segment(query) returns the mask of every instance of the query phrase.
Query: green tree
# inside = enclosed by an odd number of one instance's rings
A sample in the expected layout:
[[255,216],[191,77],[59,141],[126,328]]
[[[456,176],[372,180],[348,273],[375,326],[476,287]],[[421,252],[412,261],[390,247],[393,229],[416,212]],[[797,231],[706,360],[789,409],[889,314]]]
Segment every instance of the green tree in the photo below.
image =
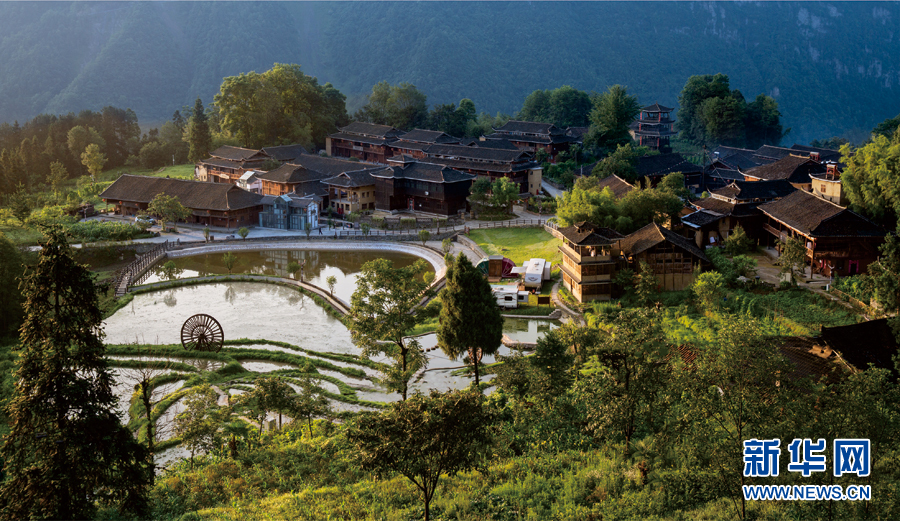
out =
[[691,287],[691,291],[704,310],[713,311],[719,309],[724,283],[724,277],[718,272],[711,271],[697,275]]
[[178,414],[175,419],[175,433],[181,440],[181,444],[185,446],[190,454],[191,467],[193,467],[194,457],[199,452],[207,453],[218,445],[219,427],[225,412],[217,407],[218,395],[209,384],[205,383],[190,390],[183,399],[185,406],[184,411]]
[[237,230],[238,235],[243,239],[246,239],[249,234],[249,229],[246,227],[242,227]]
[[103,168],[107,161],[106,156],[100,152],[100,147],[96,144],[89,144],[81,155],[82,164],[86,167],[90,174],[92,183],[95,183],[97,177],[102,172]]
[[48,176],[47,181],[50,186],[55,198],[58,198],[58,194],[60,186],[68,177],[68,172],[63,164],[59,161],[55,161],[50,164],[50,173]]
[[8,405],[9,431],[2,448],[5,479],[0,489],[0,503],[4,519],[91,519],[98,503],[118,503],[122,508],[139,514],[145,512],[145,488],[149,483],[148,453],[121,424],[115,412],[116,399],[101,337],[102,318],[96,288],[90,271],[77,263],[61,229],[47,227],[36,266],[24,276],[23,291],[25,316],[21,331],[21,344],[15,376],[15,392]]
[[896,234],[891,234],[886,237],[885,243],[880,248],[880,255],[878,261],[869,265],[868,270],[868,275],[873,282],[875,298],[884,308],[889,313],[900,310],[900,242]]
[[329,292],[333,297],[334,293],[334,288],[337,282],[337,278],[333,275],[331,275],[326,278],[326,284],[327,284],[329,288]]
[[329,415],[330,411],[329,403],[327,399],[319,393],[308,376],[305,376],[298,379],[298,385],[300,389],[290,399],[287,409],[295,420],[305,419],[308,424],[310,439],[313,435],[313,431],[312,420],[317,416]]
[[431,129],[440,131],[452,136],[461,137],[465,135],[467,125],[468,121],[464,112],[452,104],[440,104],[434,106],[428,116],[427,126]]
[[427,360],[418,341],[414,339],[405,339],[406,335],[422,320],[423,309],[417,305],[425,297],[430,295],[429,285],[421,276],[427,265],[421,260],[408,267],[395,268],[392,261],[385,259],[377,259],[364,263],[357,281],[357,287],[351,298],[351,308],[349,313],[351,337],[366,357],[383,354],[393,359],[395,363],[384,374],[384,383],[388,388],[401,394],[406,401],[409,382],[415,372],[427,364]]
[[390,85],[385,80],[373,86],[372,93],[367,96],[367,103],[353,116],[356,120],[391,126],[403,130],[411,130],[415,128],[424,126],[427,122],[428,112],[425,94],[419,91],[414,85],[404,82],[397,85]]
[[421,241],[423,246],[425,246],[426,242],[430,239],[431,235],[431,234],[428,230],[423,228],[424,229],[419,230],[418,233],[419,240]]
[[595,96],[590,114],[590,129],[584,143],[598,147],[602,153],[609,153],[632,142],[629,132],[629,126],[640,112],[641,108],[636,96],[629,95],[625,86],[615,85],[608,88],[607,92]]
[[705,145],[707,140],[705,123],[702,119],[702,104],[708,99],[725,98],[731,95],[728,76],[723,74],[715,75],[696,75],[689,78],[678,98],[679,108],[675,125],[681,138],[697,145]]
[[562,128],[573,126],[578,127],[584,127],[588,125],[588,115],[591,111],[592,105],[590,97],[586,92],[577,90],[570,86],[565,85],[556,89],[550,90],[537,90],[528,95],[525,100],[522,108],[517,115],[517,119],[527,121],[550,123]]
[[746,107],[746,148],[756,149],[764,145],[779,145],[784,137],[790,130],[784,131],[780,121],[781,114],[778,107],[778,103],[771,97],[761,94]]
[[501,177],[491,184],[491,195],[490,200],[492,205],[503,209],[510,214],[513,202],[519,198],[519,185],[514,183],[505,177]]
[[777,245],[780,250],[779,260],[781,264],[781,273],[785,273],[789,274],[792,282],[795,281],[795,273],[798,269],[802,273],[805,266],[807,250],[802,238],[794,237],[790,237],[785,241],[777,241]]
[[630,183],[634,183],[637,177],[636,165],[639,158],[646,153],[646,148],[642,147],[634,147],[629,143],[622,145],[618,145],[616,149],[600,162],[598,162],[592,171],[592,175],[600,179],[606,178],[611,175],[616,175],[621,178]]
[[169,157],[168,151],[164,144],[155,140],[147,143],[141,147],[139,154],[140,163],[143,168],[150,169],[156,169],[165,166]]
[[737,225],[728,236],[724,242],[724,247],[727,253],[732,256],[744,254],[750,252],[753,248],[753,240],[749,237],[741,226]]
[[8,205],[13,215],[19,221],[20,225],[25,226],[26,222],[32,211],[32,204],[31,199],[23,184],[20,183],[17,187],[15,193],[9,196],[8,201]]
[[20,252],[4,233],[0,231],[0,294],[5,295],[0,301],[0,338],[14,334],[22,322],[24,311],[22,305],[22,295],[19,289],[19,278],[24,274],[24,265]]
[[98,145],[100,149],[106,148],[106,142],[96,130],[92,127],[87,127],[79,125],[71,128],[66,135],[66,140],[69,151],[76,160],[80,161],[82,155],[87,147],[92,144]]
[[760,439],[781,438],[789,432],[779,432],[782,422],[791,415],[772,414],[783,409],[795,396],[790,380],[784,377],[793,370],[772,346],[771,341],[763,336],[763,325],[751,316],[741,316],[722,322],[714,344],[707,349],[699,350],[694,372],[682,371],[686,399],[680,412],[684,421],[682,434],[686,443],[711,463],[732,500],[739,518],[746,519],[745,503],[741,488],[746,482],[743,472],[743,441],[753,438]]
[[842,159],[847,165],[841,176],[841,181],[851,209],[866,215],[875,220],[890,225],[900,225],[900,130],[897,130],[890,139],[881,135],[875,135],[873,141],[855,151],[848,145],[841,147]]
[[684,205],[682,198],[665,188],[631,190],[617,202],[618,214],[629,219],[635,230],[652,222],[662,225],[667,225],[673,222],[677,222],[677,218]]
[[237,256],[232,253],[233,252],[227,251],[223,256],[223,263],[226,268],[229,272],[230,275],[237,262]]
[[348,121],[345,105],[345,97],[329,84],[320,87],[316,78],[304,74],[298,64],[276,64],[270,69],[262,73],[251,72],[225,78],[214,100],[221,127],[235,135],[246,146],[253,149],[280,144],[299,143],[310,148],[324,146],[326,136]]
[[278,412],[278,428],[281,429],[282,425],[282,414],[291,410],[295,395],[294,391],[285,381],[280,378],[272,376],[266,376],[254,380],[254,388],[251,393],[256,399],[257,404],[263,412]]
[[697,115],[704,131],[704,140],[707,145],[723,144],[729,146],[744,146],[746,139],[745,121],[746,117],[746,105],[742,97],[738,98],[730,96],[709,98],[701,103]]
[[458,257],[448,264],[446,275],[446,286],[441,292],[441,300],[442,304],[437,332],[438,344],[449,357],[455,360],[461,356],[467,356],[467,364],[471,364],[475,377],[475,385],[479,386],[479,364],[483,355],[494,355],[501,345],[503,319],[487,281],[483,275],[469,260],[464,254],[460,253]]
[[659,282],[652,269],[648,263],[641,261],[639,265],[639,271],[635,276],[635,294],[640,305],[643,306],[648,306],[653,303],[658,292]]
[[188,160],[192,163],[196,163],[203,159],[207,158],[212,147],[212,138],[207,117],[201,99],[198,97],[195,102],[191,115],[185,128],[183,140],[188,144]]
[[[889,139],[895,134],[898,128],[900,128],[900,113],[895,118],[888,118],[874,127],[872,131],[873,138],[878,135],[883,136]],[[845,144],[846,140],[844,140]]]
[[165,228],[165,223],[171,221],[177,232],[177,221],[185,219],[191,216],[191,210],[183,206],[177,196],[169,196],[164,193],[159,193],[153,199],[148,206],[146,212],[159,218],[162,222],[162,227]]
[[656,432],[664,417],[661,396],[667,386],[666,369],[662,363],[668,353],[664,342],[658,313],[644,309],[628,309],[618,313],[606,335],[598,336],[598,341],[582,371],[584,378],[578,382],[576,394],[588,402],[588,429],[601,440],[624,440],[624,457],[630,457],[632,452],[632,440],[637,436]]
[[359,417],[346,434],[355,451],[356,457],[363,469],[376,471],[380,474],[396,472],[410,480],[422,493],[426,521],[430,520],[430,505],[442,474],[452,475],[458,472],[475,468],[488,456],[492,441],[491,415],[483,404],[484,399],[478,392],[454,391],[443,394],[433,391],[429,398],[417,393],[408,400],[391,404],[390,408],[381,414],[369,414]]

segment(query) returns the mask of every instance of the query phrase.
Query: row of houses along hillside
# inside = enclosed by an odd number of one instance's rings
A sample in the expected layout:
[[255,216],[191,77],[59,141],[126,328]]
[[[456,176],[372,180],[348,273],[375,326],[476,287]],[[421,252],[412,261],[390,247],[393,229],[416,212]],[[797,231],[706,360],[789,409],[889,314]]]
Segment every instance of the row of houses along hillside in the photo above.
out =
[[535,159],[536,150],[544,150],[554,160],[572,144],[580,141],[581,129],[560,129],[551,124],[515,121],[511,121],[502,127],[495,128],[493,133],[478,139],[454,137],[442,132],[418,129],[405,133],[393,127],[355,121],[326,138],[326,152],[329,156],[356,159],[372,163],[387,164],[390,158],[405,156],[427,163],[442,165],[464,173],[486,178],[492,182],[504,176],[519,186],[520,193],[539,194],[541,187],[542,167]]
[[410,211],[446,216],[455,215],[466,210],[466,199],[475,176],[445,166],[422,162],[407,156],[392,158],[388,165],[375,165],[305,154],[301,154],[268,172],[254,170],[243,173],[237,182],[186,180],[127,175],[122,176],[100,195],[118,214],[132,216],[146,211],[151,201],[159,194],[175,196],[192,212],[187,222],[228,228],[255,225],[272,228],[301,230],[319,225],[318,217],[323,209],[329,207],[340,214],[370,210],[382,210],[387,212]]

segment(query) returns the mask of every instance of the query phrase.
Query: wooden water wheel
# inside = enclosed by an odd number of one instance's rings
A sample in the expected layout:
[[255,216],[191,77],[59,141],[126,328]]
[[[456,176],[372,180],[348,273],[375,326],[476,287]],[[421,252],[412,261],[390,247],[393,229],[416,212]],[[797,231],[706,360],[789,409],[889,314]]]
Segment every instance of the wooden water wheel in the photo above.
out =
[[187,350],[214,352],[218,352],[222,349],[224,341],[224,336],[222,328],[218,321],[210,315],[204,314],[197,314],[190,317],[184,322],[181,332],[182,345]]

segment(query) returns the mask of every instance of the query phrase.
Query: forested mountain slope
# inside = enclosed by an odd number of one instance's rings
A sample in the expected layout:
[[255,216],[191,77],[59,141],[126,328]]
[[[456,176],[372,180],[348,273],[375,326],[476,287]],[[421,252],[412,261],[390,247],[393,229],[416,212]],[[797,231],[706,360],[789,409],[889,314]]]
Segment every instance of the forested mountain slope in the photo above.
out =
[[413,83],[428,96],[429,103],[448,103],[471,97],[479,111],[514,113],[529,92],[568,84],[581,90],[604,91],[609,84],[624,84],[645,103],[674,104],[689,75],[723,72],[748,99],[765,92],[779,101],[785,126],[794,128],[787,140],[801,142],[833,135],[865,136],[875,124],[900,112],[900,3],[831,2],[735,3],[668,2],[513,2],[428,2],[240,3],[236,2],[72,3],[34,3],[0,3],[0,121],[27,120],[39,113],[93,110],[109,105],[134,108],[142,122],[160,121],[199,96],[209,103],[225,76],[269,69],[274,62],[300,63],[305,71],[345,92],[351,113],[378,81]]

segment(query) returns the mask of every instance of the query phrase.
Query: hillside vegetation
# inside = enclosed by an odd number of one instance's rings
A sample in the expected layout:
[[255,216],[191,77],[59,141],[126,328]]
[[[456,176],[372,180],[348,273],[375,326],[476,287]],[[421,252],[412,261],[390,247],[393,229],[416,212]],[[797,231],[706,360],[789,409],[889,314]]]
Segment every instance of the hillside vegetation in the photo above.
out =
[[725,73],[733,86],[749,97],[762,92],[777,99],[792,141],[803,142],[842,134],[861,142],[875,124],[900,112],[897,23],[900,7],[893,3],[591,3],[408,3],[307,2],[239,3],[154,2],[150,3],[34,3],[0,3],[0,54],[0,121],[27,120],[40,113],[63,113],[112,105],[133,109],[144,123],[167,121],[175,109],[192,103],[198,95],[208,104],[226,76],[269,69],[273,63],[298,63],[322,84],[329,82],[347,96],[350,113],[360,106],[376,82],[412,83],[428,96],[429,104],[457,102],[470,97],[479,111],[515,113],[532,91],[570,85],[580,90],[601,92],[614,83],[625,85],[645,104],[675,105],[678,94],[690,75]]

